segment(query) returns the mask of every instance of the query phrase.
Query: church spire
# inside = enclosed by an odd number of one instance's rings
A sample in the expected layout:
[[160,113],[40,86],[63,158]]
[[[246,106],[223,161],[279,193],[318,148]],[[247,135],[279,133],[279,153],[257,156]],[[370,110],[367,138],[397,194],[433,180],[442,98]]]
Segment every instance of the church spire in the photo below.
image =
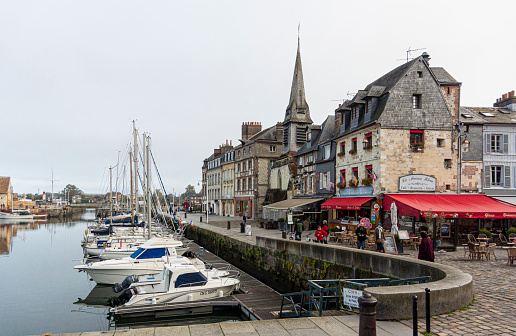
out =
[[312,120],[310,118],[309,108],[305,98],[305,93],[301,61],[300,50],[300,46],[299,29],[298,32],[298,43],[296,59],[292,83],[289,103],[286,111],[284,123],[291,121],[308,123],[312,123]]

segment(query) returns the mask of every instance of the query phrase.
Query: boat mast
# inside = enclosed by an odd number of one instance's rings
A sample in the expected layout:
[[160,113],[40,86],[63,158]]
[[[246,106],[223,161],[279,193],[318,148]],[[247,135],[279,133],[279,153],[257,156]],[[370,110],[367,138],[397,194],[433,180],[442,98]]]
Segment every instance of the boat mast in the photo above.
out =
[[109,167],[110,173],[110,223],[112,226],[112,208],[113,204],[112,199],[112,168],[114,167]]
[[133,189],[133,181],[132,162],[132,153],[133,152],[129,151],[129,156],[130,176],[130,194],[131,214],[131,223],[134,227],[135,222],[134,220],[134,216]]
[[150,154],[150,137],[147,137],[147,147],[146,162],[147,168],[147,181],[146,185],[147,189],[147,201],[148,201],[147,205],[148,215],[147,213],[148,219],[148,237],[150,240],[151,234],[151,206],[150,177],[150,164],[149,160]]
[[138,214],[138,168],[137,163],[138,161],[137,156],[138,158],[138,154],[137,147],[138,149],[137,138],[137,132],[135,126],[135,122],[133,119],[133,125],[134,145],[134,175],[135,173],[134,185],[135,191],[134,189],[135,197],[135,212],[137,216]]

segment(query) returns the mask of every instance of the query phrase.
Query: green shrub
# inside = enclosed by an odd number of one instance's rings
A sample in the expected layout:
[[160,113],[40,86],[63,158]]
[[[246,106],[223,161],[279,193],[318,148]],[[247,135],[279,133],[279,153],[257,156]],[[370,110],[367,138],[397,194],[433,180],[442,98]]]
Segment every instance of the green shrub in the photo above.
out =
[[481,234],[485,234],[488,238],[492,238],[492,233],[488,230],[484,228],[485,229],[481,229],[479,233]]
[[506,237],[509,237],[510,234],[515,233],[516,235],[516,228],[514,227],[512,227],[508,229],[506,233]]

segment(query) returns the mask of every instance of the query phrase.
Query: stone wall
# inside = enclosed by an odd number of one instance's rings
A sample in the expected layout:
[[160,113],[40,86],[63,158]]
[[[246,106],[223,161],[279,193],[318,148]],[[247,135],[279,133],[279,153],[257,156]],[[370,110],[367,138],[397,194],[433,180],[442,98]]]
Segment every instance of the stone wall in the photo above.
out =
[[[418,174],[428,175],[436,178],[436,192],[452,191],[456,191],[457,185],[456,181],[457,173],[457,156],[452,146],[452,132],[447,130],[424,130],[424,150],[414,152],[410,145],[410,130],[406,129],[382,129],[380,135],[381,148],[380,152],[381,156],[381,172],[390,172],[384,176],[380,176],[380,181],[383,192],[398,192],[399,177],[407,175]],[[451,168],[445,168],[444,163],[445,158],[451,160]],[[444,147],[438,147],[437,145],[437,139],[444,139]]]
[[256,245],[245,242],[198,227],[189,227],[186,233],[187,237],[194,240],[206,249],[245,271],[280,292],[285,293],[307,289],[307,280],[386,277],[401,279],[424,276],[431,276],[431,283],[390,287],[371,287],[366,290],[378,299],[377,318],[382,320],[410,318],[412,313],[412,296],[417,294],[421,318],[425,313],[424,305],[425,303],[424,288],[431,288],[431,315],[446,313],[467,306],[473,299],[472,276],[452,267],[406,257],[390,255],[350,248],[261,237],[256,237]]

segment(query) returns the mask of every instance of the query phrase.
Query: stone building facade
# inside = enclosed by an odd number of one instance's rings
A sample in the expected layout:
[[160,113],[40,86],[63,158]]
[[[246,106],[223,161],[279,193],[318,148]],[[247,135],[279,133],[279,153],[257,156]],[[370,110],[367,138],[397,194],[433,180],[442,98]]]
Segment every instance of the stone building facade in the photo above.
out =
[[2,209],[11,208],[13,204],[13,196],[11,182],[10,177],[0,177],[0,209]]
[[[243,216],[245,213],[248,218],[255,218],[261,211],[267,191],[270,174],[270,162],[277,158],[282,148],[282,129],[280,125],[276,125],[261,131],[261,123],[244,123],[242,129],[242,135],[241,144],[235,147],[235,177],[234,181],[235,199],[235,216]],[[251,133],[248,126],[254,126]]]

